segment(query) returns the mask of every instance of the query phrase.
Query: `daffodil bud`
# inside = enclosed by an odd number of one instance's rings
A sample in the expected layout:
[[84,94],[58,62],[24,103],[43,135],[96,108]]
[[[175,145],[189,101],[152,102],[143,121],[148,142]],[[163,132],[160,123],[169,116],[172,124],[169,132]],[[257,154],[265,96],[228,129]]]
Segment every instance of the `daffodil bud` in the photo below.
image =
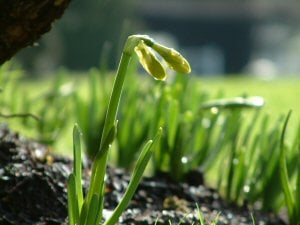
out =
[[152,50],[143,42],[145,41],[140,41],[140,43],[134,49],[139,59],[139,61],[145,70],[152,76],[156,79],[159,80],[165,80],[166,78],[166,73],[165,69],[159,61]]
[[160,55],[161,55],[163,59],[167,62],[168,66],[173,70],[180,73],[190,73],[191,71],[190,65],[189,64],[187,60],[178,52],[172,48],[169,48],[164,46],[157,43],[155,43],[150,47],[153,49]]

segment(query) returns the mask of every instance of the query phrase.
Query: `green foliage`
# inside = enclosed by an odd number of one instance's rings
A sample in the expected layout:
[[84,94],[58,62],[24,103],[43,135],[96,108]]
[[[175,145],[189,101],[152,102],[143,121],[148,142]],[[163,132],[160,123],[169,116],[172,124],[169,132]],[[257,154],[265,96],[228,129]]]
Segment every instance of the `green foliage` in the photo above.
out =
[[[291,222],[299,220],[299,189],[300,183],[299,160],[299,145],[300,129],[295,122],[291,123],[290,135],[285,135],[282,129],[283,119],[280,115],[281,110],[287,110],[280,100],[284,98],[285,92],[280,92],[281,98],[270,99],[271,88],[276,89],[276,95],[279,89],[277,82],[263,83],[263,87],[268,95],[263,94],[268,104],[262,108],[257,102],[262,102],[260,98],[253,98],[243,95],[236,98],[228,98],[223,94],[217,93],[207,81],[194,77],[177,76],[162,83],[155,83],[148,77],[136,77],[136,68],[130,66],[123,88],[123,95],[118,112],[118,128],[116,133],[116,120],[112,120],[113,126],[108,130],[104,139],[98,138],[104,126],[105,116],[109,103],[108,99],[109,93],[108,89],[112,84],[112,78],[108,72],[94,69],[88,72],[88,82],[86,86],[82,79],[73,83],[65,83],[65,77],[60,75],[41,95],[39,88],[29,88],[39,90],[34,94],[27,92],[17,79],[23,72],[19,70],[12,70],[6,66],[2,66],[0,73],[2,91],[0,95],[1,114],[31,113],[41,118],[40,123],[29,117],[23,117],[15,121],[25,129],[40,135],[39,139],[51,144],[57,143],[58,138],[67,140],[64,131],[77,120],[83,132],[82,148],[93,158],[99,149],[100,142],[104,143],[102,149],[112,148],[111,156],[117,165],[130,169],[134,168],[139,155],[145,150],[140,149],[144,142],[155,136],[159,127],[165,127],[161,139],[156,143],[157,147],[153,153],[152,164],[154,171],[164,170],[171,173],[179,182],[189,170],[201,168],[208,184],[217,188],[228,200],[242,204],[246,201],[267,210],[278,211],[284,206],[288,209]],[[103,198],[102,194],[103,186],[99,189],[92,188],[87,201],[80,202],[75,195],[80,188],[76,169],[70,178],[69,203],[74,206],[69,208],[69,215],[82,221],[90,215],[94,215],[93,209],[101,210]],[[101,166],[96,170],[97,174],[95,184],[101,183],[103,178],[108,155],[94,158]],[[279,108],[269,108],[272,101],[278,101]],[[77,205],[81,205],[80,217],[77,213]],[[258,93],[264,93],[258,84]],[[247,87],[253,85],[248,80]],[[234,93],[230,85],[230,95]],[[290,92],[286,93],[289,102]],[[285,81],[279,81],[285,87]],[[88,204],[94,205],[89,210]],[[221,81],[227,85],[228,80]],[[15,92],[16,88],[22,92]],[[1,121],[8,121],[5,117]],[[243,85],[238,82],[238,87]],[[114,137],[113,145],[110,145]]]
[[108,92],[104,86],[107,82],[104,76],[101,76],[102,79],[100,81],[100,72],[96,70],[91,70],[89,74],[88,85],[88,96],[81,96],[78,92],[74,95],[75,119],[78,123],[82,130],[84,135],[83,137],[85,145],[86,154],[90,159],[94,158],[98,150],[100,143],[101,139],[99,137],[100,133],[98,132],[103,129],[105,117],[105,109],[107,109],[109,96]]
[[[73,85],[70,83],[64,83],[64,73],[59,73],[58,75],[52,84],[49,90],[35,98],[34,100],[29,103],[37,105],[35,113],[39,116],[40,120],[39,123],[36,124],[37,136],[36,136],[42,143],[51,144],[60,136],[63,128],[67,125],[68,117],[70,111],[71,104],[70,100],[72,97],[74,89]],[[49,106],[56,106],[50,108]]]
[[[77,125],[75,125],[73,131],[74,153],[74,162],[73,171],[70,175],[68,181],[68,200],[69,222],[70,225],[81,224],[94,225],[99,224],[102,218],[103,202],[104,194],[103,190],[104,186],[104,179],[98,184],[101,188],[99,193],[96,188],[89,188],[86,198],[83,198],[82,189],[82,181],[81,169],[82,165],[81,152],[81,134]],[[118,205],[113,212],[111,216],[104,224],[107,225],[112,225],[116,223],[121,213],[125,210],[135,191],[142,177],[143,173],[150,158],[153,150],[156,146],[160,138],[162,130],[159,131],[153,141],[151,140],[146,143],[142,149],[139,159],[138,159],[129,184],[123,197]],[[103,160],[100,160],[95,163],[99,162],[103,163]],[[88,196],[92,196],[90,200]]]
[[[74,89],[71,83],[65,83],[64,78],[64,72],[58,73],[48,89],[41,89],[40,85],[29,88],[24,88],[20,80],[24,74],[24,72],[18,69],[12,69],[16,72],[10,72],[10,64],[6,64],[1,67],[0,76],[0,84],[4,87],[2,96],[0,94],[1,116],[5,119],[4,122],[9,122],[11,125],[23,130],[30,131],[29,135],[39,141],[46,144],[53,145],[57,140],[64,128],[68,125],[70,112],[71,98]],[[19,122],[6,120],[9,118],[14,118],[19,117]]]
[[[137,36],[130,36],[125,44],[110,98],[103,126],[101,139],[98,151],[92,152],[93,161],[90,185],[86,196],[83,200],[81,177],[81,140],[77,125],[75,125],[73,133],[74,153],[74,164],[73,171],[70,175],[68,182],[68,193],[69,221],[70,225],[80,224],[81,225],[97,225],[101,222],[104,203],[105,185],[105,173],[107,165],[109,150],[117,132],[117,114],[127,70],[131,57],[136,46],[147,41],[151,45],[156,42],[145,36],[135,35]],[[113,212],[110,218],[105,221],[104,225],[112,225],[116,224],[121,213],[125,210],[135,191],[136,190],[152,154],[153,148],[157,145],[162,133],[162,128],[160,128],[153,141],[151,140],[145,144],[136,163],[129,185],[123,197]],[[95,87],[95,81],[92,76],[92,101],[96,100]],[[96,102],[92,102],[89,116],[95,112]],[[146,66],[150,68],[157,66],[145,60],[144,64],[150,63]],[[142,61],[144,56],[140,56]],[[91,122],[90,117],[87,122]],[[180,56],[176,55],[177,59]]]

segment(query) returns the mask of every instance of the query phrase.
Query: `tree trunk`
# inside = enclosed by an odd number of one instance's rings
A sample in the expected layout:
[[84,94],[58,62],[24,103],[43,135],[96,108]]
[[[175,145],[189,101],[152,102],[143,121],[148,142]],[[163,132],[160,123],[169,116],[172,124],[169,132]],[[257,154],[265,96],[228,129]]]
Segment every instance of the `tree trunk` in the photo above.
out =
[[51,25],[54,20],[60,18],[71,0],[0,0],[0,65],[9,59],[21,49],[29,45],[33,45],[36,40],[39,39],[41,35],[47,32],[51,29]]

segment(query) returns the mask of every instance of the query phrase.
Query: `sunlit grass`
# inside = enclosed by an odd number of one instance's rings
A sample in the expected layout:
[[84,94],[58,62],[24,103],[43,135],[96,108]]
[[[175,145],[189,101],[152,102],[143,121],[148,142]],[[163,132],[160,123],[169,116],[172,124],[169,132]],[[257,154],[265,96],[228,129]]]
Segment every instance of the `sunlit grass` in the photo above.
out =
[[[280,115],[284,115],[288,110],[292,110],[294,115],[291,119],[290,126],[288,133],[293,133],[297,126],[292,126],[297,124],[300,117],[300,104],[298,104],[298,96],[300,96],[300,77],[279,77],[269,80],[264,80],[253,77],[246,76],[222,77],[204,77],[192,75],[190,78],[195,83],[193,86],[196,90],[192,91],[207,93],[210,99],[217,98],[222,93],[223,97],[230,98],[243,95],[254,96],[260,96],[264,98],[265,102],[263,109],[263,113],[268,114],[276,121]],[[72,72],[65,70],[61,70],[54,74],[45,77],[33,79],[26,79],[25,75],[22,80],[22,85],[18,85],[18,91],[21,95],[25,95],[28,99],[37,98],[49,92],[54,80],[60,73],[65,83],[71,83],[80,94],[81,98],[87,100],[89,97],[89,74],[94,73],[98,73],[98,70],[92,69],[91,71],[81,72]],[[66,149],[71,149],[72,143],[68,135],[72,132],[73,122],[78,122],[74,119],[68,123],[63,132],[61,138],[58,138],[54,144],[54,150],[66,153]],[[98,89],[98,93],[108,92],[109,88],[112,84],[114,76],[112,72],[105,75],[106,77],[104,85],[101,78],[101,87],[107,90]],[[141,76],[138,78],[145,81],[140,82],[141,89],[145,90],[153,83],[149,77]],[[24,127],[20,127],[18,121],[10,120],[14,129],[24,131]],[[26,135],[32,137],[35,135],[33,129],[26,129]],[[196,98],[190,107],[197,104]],[[7,93],[3,92],[6,98]],[[38,113],[34,111],[30,113]],[[68,154],[72,153],[69,150]],[[20,98],[18,101],[22,101]]]
[[256,95],[261,96],[265,99],[266,103],[264,108],[264,112],[277,115],[284,114],[290,109],[293,110],[293,114],[300,116],[300,104],[298,104],[298,96],[300,96],[300,77],[292,76],[294,77],[277,77],[269,80],[265,80],[253,77],[242,76],[240,77],[229,77],[207,78],[200,78],[199,84],[202,89],[203,90],[211,93],[220,91],[224,93],[225,96],[229,97],[233,97],[243,95],[255,96]]
[[[279,115],[284,114],[290,109],[293,110],[293,114],[300,115],[300,104],[298,104],[298,96],[300,96],[300,77],[279,77],[268,80],[263,80],[258,78],[245,76],[241,75],[240,77],[229,77],[223,76],[210,78],[192,75],[191,78],[196,80],[199,90],[209,93],[211,97],[216,96],[220,93],[222,93],[227,97],[234,97],[243,95],[254,96],[261,96],[265,99],[266,103],[263,110],[267,113]],[[22,81],[22,89],[31,96],[39,95],[43,92],[39,87],[44,87],[45,90],[50,86],[52,81],[57,74],[54,74],[46,78],[31,79]],[[63,71],[66,81],[71,81],[75,83],[84,97],[87,98],[88,90],[88,72],[75,73],[68,71]],[[113,81],[112,73],[107,82],[108,84]],[[149,77],[141,77],[139,78],[149,80]]]
[[[113,160],[117,165],[131,169],[139,152],[139,148],[144,140],[154,135],[158,127],[165,127],[162,140],[154,156],[152,167],[156,171],[172,171],[172,175],[179,181],[184,173],[199,166],[205,173],[207,184],[218,188],[220,193],[229,200],[242,204],[245,200],[250,203],[260,202],[263,208],[278,211],[284,203],[284,198],[281,187],[278,183],[279,163],[280,156],[279,145],[281,128],[288,110],[293,110],[285,137],[285,143],[288,149],[286,157],[292,187],[300,181],[294,182],[297,172],[295,159],[297,154],[299,118],[300,114],[300,106],[298,102],[300,78],[295,77],[277,78],[268,81],[250,77],[223,77],[213,78],[193,76],[189,77],[170,78],[163,84],[152,81],[150,77],[138,76],[134,67],[126,78],[128,85],[124,87],[124,94],[118,117],[118,135],[113,145]],[[93,135],[99,139],[98,129],[99,121],[103,121],[107,103],[103,100],[111,88],[114,77],[113,73],[102,73],[96,68],[81,74],[62,71],[46,79],[27,80],[15,82],[6,85],[1,96],[2,112],[9,113],[32,113],[43,118],[42,122],[33,121],[22,118],[9,120],[13,129],[20,129],[23,134],[42,140],[48,140],[54,149],[65,154],[71,153],[72,145],[70,135],[74,123],[78,122],[89,139],[84,140],[84,148],[90,148],[88,143],[93,143]],[[261,109],[244,109],[227,107],[223,109],[213,109],[202,107],[205,102],[222,98],[222,104],[228,100],[241,99],[236,96],[260,96],[264,98],[265,104]],[[58,120],[61,110],[65,116]],[[300,196],[298,191],[294,196]],[[84,128],[84,124],[90,125]],[[3,117],[1,120],[7,122]],[[18,88],[18,92],[13,91]]]

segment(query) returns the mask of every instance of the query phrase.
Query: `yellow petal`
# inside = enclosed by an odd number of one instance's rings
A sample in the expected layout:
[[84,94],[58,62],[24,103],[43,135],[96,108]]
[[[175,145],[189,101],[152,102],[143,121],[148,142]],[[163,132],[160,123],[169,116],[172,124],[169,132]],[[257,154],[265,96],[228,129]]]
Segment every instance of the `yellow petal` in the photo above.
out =
[[192,71],[188,62],[180,53],[175,50],[156,43],[154,43],[151,47],[159,54],[161,55],[163,59],[167,62],[170,68],[177,72],[182,73],[189,73]]
[[156,79],[159,80],[165,80],[166,78],[166,73],[165,69],[156,57],[154,53],[152,52],[150,48],[145,45],[143,41],[142,41],[135,47],[135,51],[139,59],[139,61],[145,70],[152,76]]

